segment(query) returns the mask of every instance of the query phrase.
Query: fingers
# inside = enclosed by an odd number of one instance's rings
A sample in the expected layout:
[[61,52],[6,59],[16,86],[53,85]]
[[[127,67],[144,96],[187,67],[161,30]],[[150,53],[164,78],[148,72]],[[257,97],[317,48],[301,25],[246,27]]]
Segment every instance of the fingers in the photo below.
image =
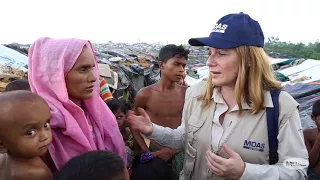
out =
[[140,116],[147,117],[149,117],[145,110],[139,107],[137,110]]
[[137,125],[137,121],[136,120],[138,116],[137,117],[133,111],[130,112],[127,113],[129,113],[125,121],[125,125],[127,126],[132,130],[138,130],[137,127],[138,129]]
[[[207,163],[209,163],[215,167],[216,168],[220,170],[223,170],[224,168],[223,164],[224,164],[225,159],[222,158],[222,161],[221,159],[218,159],[222,157],[220,157],[211,152],[208,152],[207,150],[206,157]],[[217,156],[218,158],[216,158]]]
[[224,150],[230,157],[231,158],[239,159],[240,158],[241,159],[239,155],[231,149],[225,144],[223,146]]
[[[137,113],[133,111],[129,111],[128,114],[127,118],[126,123],[131,129],[133,129],[137,130],[146,135],[150,134],[153,132],[149,130],[152,129],[152,126],[150,119],[146,112],[142,108],[138,108],[137,111],[138,111]],[[139,116],[137,115],[138,113],[139,115]]]
[[128,110],[127,116],[127,120],[131,121],[136,119],[138,117],[135,112],[130,110],[129,112]]
[[208,151],[207,150],[206,155],[215,162],[222,165],[225,164],[226,159],[221,157],[210,151]]
[[206,164],[209,169],[209,171],[210,169],[212,173],[218,176],[222,176],[222,174],[221,170],[220,170],[216,167],[215,167],[214,163],[213,165],[211,161],[210,161],[208,156],[206,156],[206,159],[207,163]]
[[129,110],[126,115],[127,115],[127,117],[134,115],[137,115],[135,111],[131,110]]

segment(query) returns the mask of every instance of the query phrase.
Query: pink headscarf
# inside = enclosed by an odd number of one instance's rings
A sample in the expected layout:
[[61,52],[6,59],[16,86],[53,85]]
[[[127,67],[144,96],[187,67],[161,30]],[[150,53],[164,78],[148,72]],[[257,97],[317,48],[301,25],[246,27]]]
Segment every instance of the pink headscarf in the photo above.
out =
[[[100,90],[99,81],[96,81],[92,98],[83,101],[92,122],[94,133],[96,137],[96,144],[93,139],[93,135],[89,128],[88,121],[83,110],[69,99],[65,81],[66,75],[72,68],[85,45],[94,52],[91,44],[88,40],[70,39],[62,39],[40,38],[32,44],[29,50],[29,70],[28,74],[31,90],[45,99],[50,106],[51,116],[51,124],[53,139],[52,143],[49,147],[49,152],[57,168],[60,169],[70,158],[92,150],[109,150],[119,155],[126,162],[126,155],[124,143],[115,118],[113,114],[101,98],[99,92]],[[96,63],[95,71],[98,78],[98,68]]]

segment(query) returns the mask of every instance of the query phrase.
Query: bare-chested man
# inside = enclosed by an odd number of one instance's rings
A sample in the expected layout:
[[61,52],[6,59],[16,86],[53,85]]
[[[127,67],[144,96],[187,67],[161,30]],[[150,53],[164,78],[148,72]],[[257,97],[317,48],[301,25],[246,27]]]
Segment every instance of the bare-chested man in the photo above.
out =
[[0,173],[0,180],[49,180],[53,179],[52,175],[49,169],[41,159],[40,156],[44,155],[47,151],[48,147],[52,140],[52,136],[49,123],[50,119],[50,109],[46,102],[39,96],[28,91],[14,91],[10,92],[7,92],[0,94]]
[[[181,124],[182,114],[184,102],[185,94],[187,87],[179,85],[178,82],[184,78],[185,67],[187,62],[189,51],[182,46],[170,45],[166,45],[160,50],[159,57],[159,64],[161,71],[161,77],[160,81],[150,86],[141,89],[136,96],[135,104],[135,108],[141,107],[146,110],[152,121],[154,123],[158,125],[175,129]],[[166,161],[172,160],[172,166],[175,178],[178,177],[179,172],[182,170],[183,158],[183,154],[171,149],[163,147],[151,140],[150,150],[155,152],[152,154]],[[172,159],[175,154],[176,156]]]

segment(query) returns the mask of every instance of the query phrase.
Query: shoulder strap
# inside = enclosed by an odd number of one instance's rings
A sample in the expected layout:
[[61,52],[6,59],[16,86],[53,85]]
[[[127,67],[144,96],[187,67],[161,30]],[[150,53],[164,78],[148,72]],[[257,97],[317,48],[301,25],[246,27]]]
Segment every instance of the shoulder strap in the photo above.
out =
[[275,164],[277,163],[279,158],[277,150],[278,148],[278,140],[277,138],[279,130],[278,124],[279,120],[279,95],[281,91],[282,90],[272,90],[274,91],[270,91],[273,103],[274,108],[267,107],[266,109],[267,121],[268,133],[269,153],[269,163],[270,165]]

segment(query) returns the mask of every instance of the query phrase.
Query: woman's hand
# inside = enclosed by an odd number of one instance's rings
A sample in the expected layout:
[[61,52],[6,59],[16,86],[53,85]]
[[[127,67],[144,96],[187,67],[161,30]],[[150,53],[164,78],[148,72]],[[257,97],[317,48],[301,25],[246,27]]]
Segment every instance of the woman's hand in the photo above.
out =
[[153,131],[153,129],[151,121],[147,113],[142,108],[138,108],[138,113],[140,114],[139,116],[133,111],[129,111],[128,114],[126,121],[126,125],[128,125],[130,129],[135,130],[147,136],[151,135]]
[[225,151],[230,157],[229,159],[226,159],[219,156],[212,152],[208,151],[207,150],[206,157],[207,166],[211,171],[211,172],[217,176],[223,177],[229,179],[240,179],[245,169],[245,164],[240,155],[235,152],[229,148],[228,148],[226,144],[224,144],[223,147]]

